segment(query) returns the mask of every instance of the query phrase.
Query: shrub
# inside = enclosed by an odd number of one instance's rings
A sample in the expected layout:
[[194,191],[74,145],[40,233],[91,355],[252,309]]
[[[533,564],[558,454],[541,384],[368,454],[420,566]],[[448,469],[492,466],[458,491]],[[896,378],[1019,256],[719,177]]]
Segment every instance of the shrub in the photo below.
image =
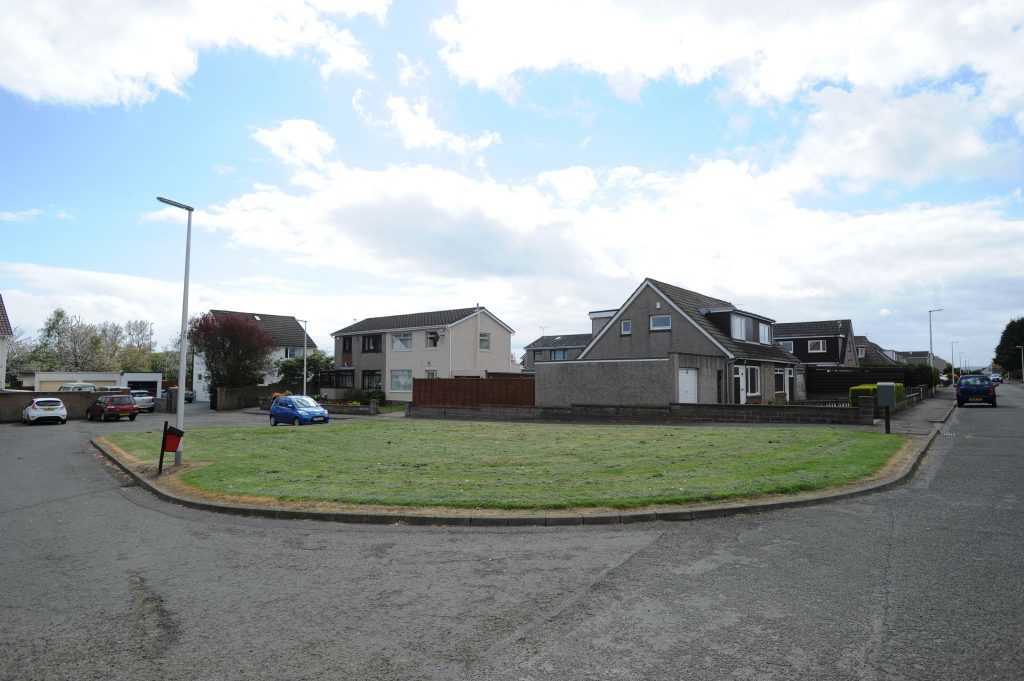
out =
[[[861,384],[861,385],[850,387],[849,392],[850,405],[857,406],[859,397],[864,396],[877,397],[877,384]],[[897,402],[905,397],[905,387],[903,383],[895,383],[895,394]]]

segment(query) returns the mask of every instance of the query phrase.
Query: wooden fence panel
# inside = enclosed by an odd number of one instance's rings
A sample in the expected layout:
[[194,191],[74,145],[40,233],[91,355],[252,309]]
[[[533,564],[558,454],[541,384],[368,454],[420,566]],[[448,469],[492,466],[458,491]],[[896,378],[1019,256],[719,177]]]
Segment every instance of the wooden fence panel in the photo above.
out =
[[816,396],[847,396],[850,388],[857,385],[889,381],[907,384],[906,370],[901,367],[838,367],[825,369],[813,367],[809,367],[806,372],[806,387],[809,400]]
[[468,407],[491,406],[535,406],[535,382],[533,378],[516,378],[512,379],[494,378],[474,379],[466,378],[444,379],[426,379],[414,378],[413,383],[413,406],[461,406]]

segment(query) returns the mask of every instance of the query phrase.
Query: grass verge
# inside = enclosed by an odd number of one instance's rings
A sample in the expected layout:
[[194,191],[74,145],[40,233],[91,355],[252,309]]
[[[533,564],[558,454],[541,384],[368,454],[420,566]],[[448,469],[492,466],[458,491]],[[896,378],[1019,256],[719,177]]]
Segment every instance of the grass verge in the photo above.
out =
[[[635,508],[652,505],[714,501],[822,489],[847,484],[875,474],[890,460],[904,442],[900,436],[826,428],[778,428],[478,423],[418,420],[354,420],[325,426],[193,429],[186,436],[186,462],[208,464],[182,473],[181,482],[209,494],[359,505],[504,509],[561,509],[581,507]],[[156,461],[161,432],[115,434],[106,439],[141,461]]]

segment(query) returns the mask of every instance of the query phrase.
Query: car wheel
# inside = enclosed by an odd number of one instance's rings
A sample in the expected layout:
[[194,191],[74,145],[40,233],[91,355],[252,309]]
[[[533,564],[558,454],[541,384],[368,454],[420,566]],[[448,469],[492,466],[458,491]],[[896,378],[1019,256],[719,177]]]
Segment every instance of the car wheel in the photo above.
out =
[[276,426],[278,425],[278,421],[276,419],[272,414],[269,419],[270,421],[270,425],[272,426]]
[[997,407],[997,403],[995,399],[993,399],[992,404],[992,405],[994,408]]
[[93,416],[91,411],[87,411],[86,415],[86,419],[89,421],[91,421],[93,420]]
[[131,414],[133,415],[129,415],[129,420],[132,421],[136,420],[136,414]]
[[963,407],[963,402],[959,400],[957,400],[956,406],[959,407]]
[[60,420],[60,424],[63,425],[67,423],[67,419],[65,418]]
[[292,421],[292,425],[294,426],[298,426],[300,425],[300,421],[298,417],[294,417]]

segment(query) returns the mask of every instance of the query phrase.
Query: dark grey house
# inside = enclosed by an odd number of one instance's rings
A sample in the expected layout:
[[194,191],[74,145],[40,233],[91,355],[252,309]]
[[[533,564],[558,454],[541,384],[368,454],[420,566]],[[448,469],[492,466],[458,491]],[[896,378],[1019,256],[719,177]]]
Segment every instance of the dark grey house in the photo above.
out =
[[803,322],[777,323],[774,330],[776,343],[799,358],[804,364],[814,367],[855,367],[859,366],[854,333],[851,319]]
[[893,358],[896,353],[891,351],[887,351],[877,344],[871,341],[865,336],[856,336],[855,339],[859,364],[866,367],[889,367],[898,366],[903,363]]
[[547,361],[564,361],[577,358],[593,338],[591,333],[580,334],[544,335],[524,347],[523,370],[527,372],[533,372],[535,363]]
[[536,398],[538,406],[607,405],[663,406],[672,403],[696,403],[773,404],[803,398],[803,378],[799,359],[773,342],[773,319],[737,308],[729,302],[647,278],[620,308],[591,313],[594,334],[577,359],[536,364]]

